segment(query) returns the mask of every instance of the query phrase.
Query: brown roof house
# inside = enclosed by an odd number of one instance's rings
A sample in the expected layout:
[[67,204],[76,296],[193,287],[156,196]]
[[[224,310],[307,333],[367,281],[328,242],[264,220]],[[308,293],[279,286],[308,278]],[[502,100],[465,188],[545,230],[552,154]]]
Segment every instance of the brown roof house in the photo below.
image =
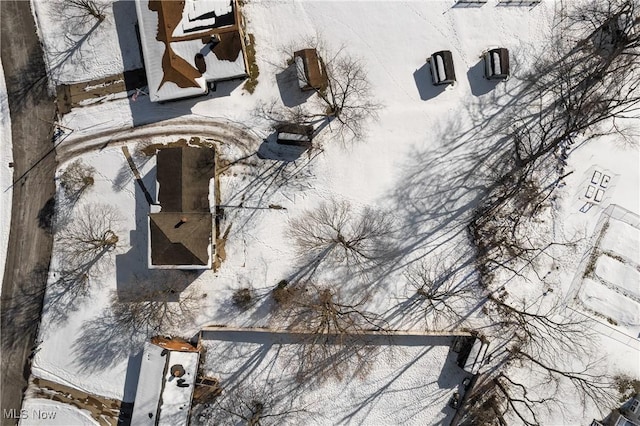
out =
[[136,0],[136,8],[140,38],[150,98],[151,102],[160,102],[202,95],[208,93],[210,84],[220,81],[246,77],[247,66],[244,39],[241,28],[238,24],[239,16],[235,0]]
[[214,150],[210,148],[187,147],[165,148],[158,151],[157,160],[158,205],[152,205],[149,217],[149,268],[196,269],[211,269],[214,248],[213,221],[212,213],[215,209],[214,186]]
[[301,90],[321,90],[325,88],[327,84],[327,75],[322,60],[318,54],[316,49],[309,48],[294,52],[294,61],[296,69],[299,86]]

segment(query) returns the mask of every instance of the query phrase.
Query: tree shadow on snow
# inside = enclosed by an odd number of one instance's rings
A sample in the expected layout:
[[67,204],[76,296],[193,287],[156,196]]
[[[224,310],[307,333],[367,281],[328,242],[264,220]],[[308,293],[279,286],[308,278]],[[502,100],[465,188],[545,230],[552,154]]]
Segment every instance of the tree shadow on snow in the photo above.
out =
[[[39,49],[35,48],[29,52],[26,64],[21,68],[19,72],[14,73],[6,78],[7,99],[11,110],[16,112],[22,110],[26,106],[29,99],[29,94],[32,93],[34,99],[48,99],[53,101],[53,97],[49,95],[48,88],[48,81],[47,68],[42,53]],[[43,119],[51,119],[48,117],[43,117]],[[15,178],[15,183],[19,180]]]
[[114,317],[109,308],[105,308],[99,315],[84,323],[80,334],[70,346],[75,356],[74,363],[82,373],[91,373],[103,371],[129,357],[142,351],[144,344],[148,337],[145,331],[132,329],[123,325]]
[[230,190],[223,199],[220,206],[224,213],[224,224],[221,223],[221,229],[225,229],[225,224],[233,223],[233,232],[239,232],[247,228],[259,214],[267,211],[284,210],[283,206],[272,203],[273,198],[278,194],[289,193],[311,189],[315,175],[312,167],[322,150],[316,149],[304,151],[301,156],[294,160],[290,159],[296,156],[299,151],[295,149],[289,151],[281,150],[275,152],[268,148],[270,154],[266,154],[266,145],[272,142],[265,142],[261,146],[262,153],[273,158],[261,158],[257,155],[250,155],[242,159],[242,165],[230,165],[245,175],[240,185]]
[[[450,394],[449,390],[457,390],[462,380],[464,373],[456,364],[456,353],[449,352],[442,368],[437,369],[440,373],[436,381],[430,381],[429,376],[433,376],[432,372],[426,371],[424,375],[420,375],[421,381],[409,388],[399,388],[399,381],[403,376],[415,374],[415,369],[419,368],[417,364],[423,359],[430,357],[434,347],[443,346],[451,347],[454,339],[450,336],[392,336],[391,347],[400,351],[402,346],[409,346],[424,347],[421,351],[408,362],[386,376],[384,380],[377,381],[376,389],[362,398],[353,402],[351,411],[337,421],[338,424],[349,424],[355,421],[366,422],[377,404],[382,402],[383,398],[393,398],[394,404],[394,411],[400,423],[412,423],[424,418],[422,412],[435,404],[441,404],[444,412],[449,416],[448,421],[455,412],[455,410],[448,408],[447,404]],[[429,400],[431,405],[427,406],[421,403],[415,404],[415,395],[421,395],[420,400]],[[394,357],[394,352],[392,351],[381,356]],[[403,393],[412,397],[401,397]],[[443,422],[438,424],[449,424],[449,421]]]
[[99,26],[106,25],[107,18],[100,20],[92,16],[71,2],[66,2],[50,2],[48,12],[51,19],[60,24],[57,28],[59,32],[57,35],[62,44],[59,49],[49,48],[47,54],[49,64],[49,73],[56,82],[60,76],[60,69],[65,65],[72,64],[76,67],[87,70],[88,66],[83,54],[82,48],[86,44],[93,38]]
[[[532,86],[530,81],[513,78],[507,82],[465,104],[466,113],[456,114],[423,137],[424,141],[413,148],[399,168],[402,172],[395,187],[389,192],[387,199],[391,201],[391,208],[397,215],[400,225],[399,234],[405,236],[401,249],[402,253],[396,266],[391,271],[404,267],[407,256],[418,250],[428,249],[428,253],[423,253],[422,257],[444,246],[466,232],[466,227],[474,210],[482,202],[487,190],[495,181],[497,171],[489,167],[509,160],[511,154],[509,148],[513,114],[527,107]],[[462,122],[462,115],[469,115],[471,125]],[[476,77],[481,70],[477,64],[472,72]]]
[[15,348],[24,341],[24,336],[33,336],[34,339],[40,323],[44,300],[48,269],[47,265],[39,264],[25,277],[15,286],[15,290],[11,298],[3,298],[1,302],[1,312],[2,348],[8,351]]

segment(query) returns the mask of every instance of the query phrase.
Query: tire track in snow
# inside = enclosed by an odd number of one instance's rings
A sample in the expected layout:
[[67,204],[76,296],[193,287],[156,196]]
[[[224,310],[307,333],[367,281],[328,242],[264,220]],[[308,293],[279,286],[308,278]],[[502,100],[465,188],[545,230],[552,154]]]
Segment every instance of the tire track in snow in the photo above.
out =
[[196,119],[173,119],[139,127],[121,129],[111,129],[96,133],[73,137],[73,134],[58,147],[57,158],[59,165],[80,155],[95,151],[99,151],[107,147],[118,146],[138,139],[177,135],[188,135],[214,139],[228,144],[236,142],[244,145],[248,148],[253,147],[257,148],[263,139],[251,130],[245,129],[230,121],[195,118]]

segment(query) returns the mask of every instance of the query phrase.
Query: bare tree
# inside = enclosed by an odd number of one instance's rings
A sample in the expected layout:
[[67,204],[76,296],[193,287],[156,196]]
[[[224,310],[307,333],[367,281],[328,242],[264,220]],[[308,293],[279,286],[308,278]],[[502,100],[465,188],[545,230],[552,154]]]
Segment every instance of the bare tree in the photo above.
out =
[[256,303],[256,293],[254,289],[250,287],[243,287],[235,290],[232,296],[232,301],[234,306],[243,311],[247,310]]
[[[579,134],[586,136],[619,131],[616,121],[638,115],[640,99],[637,82],[640,77],[639,73],[640,21],[635,0],[611,0],[582,3],[567,11],[565,21],[559,24],[552,48],[545,50],[544,57],[537,61],[537,65],[527,78],[532,83],[524,94],[529,107],[517,119],[511,136],[514,143],[516,168],[522,168],[548,156],[556,154],[558,149]],[[602,128],[606,123],[609,129]]]
[[64,320],[70,311],[77,307],[77,302],[86,298],[90,292],[92,280],[101,274],[111,258],[118,245],[121,218],[117,210],[113,206],[102,204],[87,204],[68,217],[69,223],[55,234],[55,256],[51,267],[45,309],[51,313],[53,320]]
[[[477,250],[476,261],[483,284],[489,288],[497,276],[528,280],[535,278],[544,283],[544,277],[539,271],[542,259],[557,256],[560,246],[571,247],[574,242],[558,242],[551,231],[551,195],[565,176],[564,164],[576,139],[587,140],[604,134],[623,133],[623,125],[626,119],[637,115],[640,110],[640,93],[638,89],[640,20],[635,0],[584,1],[563,9],[551,43],[525,80],[508,120],[511,124],[504,136],[508,148],[487,167],[494,175],[484,197],[469,226],[469,233]],[[494,353],[494,368],[476,394],[477,398],[469,398],[471,410],[493,411],[501,424],[507,424],[506,416],[527,425],[540,424],[539,411],[554,405],[562,405],[561,394],[569,392],[579,395],[583,405],[589,400],[602,409],[611,402],[612,380],[599,373],[589,349],[588,325],[567,313],[558,302],[550,305],[544,298],[522,303],[510,301],[505,293],[491,295],[483,310],[499,315],[496,324],[501,343]],[[530,379],[521,380],[523,370]]]
[[[553,406],[560,410],[566,409],[566,394],[577,394],[581,397],[585,396],[602,409],[610,409],[613,405],[615,391],[607,379],[592,369],[597,366],[589,363],[578,367],[566,369],[542,362],[535,358],[515,352],[509,362],[516,364],[524,363],[527,379],[515,378],[513,374],[516,370],[503,367],[495,371],[482,374],[477,378],[475,386],[470,390],[461,409],[463,419],[457,424],[464,425],[487,424],[504,426],[517,423],[529,426],[538,426],[542,424],[540,416],[542,411],[550,411]],[[478,419],[487,419],[479,423]]]
[[298,218],[291,220],[288,233],[293,240],[301,255],[308,260],[308,269],[312,274],[320,263],[327,261],[338,266],[345,266],[351,270],[356,269],[365,272],[375,267],[386,263],[392,259],[396,250],[392,240],[394,232],[394,223],[392,218],[388,213],[367,207],[357,214],[349,201],[338,201],[333,199],[319,205],[316,209],[305,212]]
[[350,54],[344,46],[337,49],[327,48],[321,37],[315,37],[304,41],[304,48],[315,48],[318,53],[321,71],[327,80],[320,86],[309,81],[309,76],[302,70],[298,70],[292,54],[299,48],[293,46],[285,48],[285,53],[289,55],[288,66],[292,66],[300,79],[315,91],[316,96],[304,104],[293,108],[281,108],[274,105],[261,105],[255,113],[276,123],[285,122],[293,122],[303,124],[317,124],[316,132],[320,133],[324,128],[328,128],[332,136],[344,144],[360,141],[365,137],[367,123],[376,119],[382,106],[376,102],[367,74],[366,65],[362,60]]
[[341,378],[350,366],[357,365],[360,372],[364,374],[373,356],[374,348],[367,344],[366,331],[383,331],[385,323],[377,314],[363,310],[367,297],[354,301],[349,301],[333,289],[307,282],[288,285],[283,283],[274,289],[273,296],[276,303],[275,321],[282,323],[299,337],[299,350],[297,354],[298,378],[302,381],[313,379],[323,379],[329,376]]
[[631,0],[612,0],[605,2],[590,0],[576,5],[566,16],[563,22],[567,29],[567,33],[574,36],[574,40],[579,47],[586,49],[602,50],[609,51],[619,49],[628,50],[622,54],[628,54],[631,48],[640,47],[640,36],[635,29],[640,22],[638,12],[638,3]]
[[466,311],[464,307],[465,302],[474,299],[472,284],[465,279],[460,279],[458,272],[453,265],[448,264],[443,260],[438,258],[434,261],[430,262],[423,261],[409,268],[405,274],[410,292],[408,296],[409,311],[418,311],[423,318],[428,329],[437,330],[445,329],[461,321]]
[[516,419],[524,425],[540,425],[540,411],[550,410],[552,406],[563,409],[563,394],[570,393],[579,397],[583,406],[589,402],[602,410],[608,408],[613,402],[615,391],[612,380],[600,372],[600,361],[592,355],[589,345],[592,336],[587,322],[565,313],[558,300],[543,309],[539,301],[516,303],[508,300],[508,295],[504,293],[498,296],[490,295],[489,302],[490,308],[484,307],[485,312],[498,314],[495,319],[496,335],[500,342],[490,354],[495,366],[483,374],[467,399],[463,410],[472,422],[474,416],[493,413],[501,425],[510,423],[509,419]]
[[523,380],[514,377],[511,370],[503,368],[492,374],[488,373],[483,376],[484,384],[473,388],[466,402],[466,416],[471,423],[463,422],[461,424],[475,424],[475,416],[484,414],[497,420],[501,426],[516,422],[529,426],[537,426],[541,424],[540,414],[542,410],[550,410],[552,406],[562,410],[565,406],[565,394],[576,394],[581,397],[583,406],[587,398],[603,410],[610,409],[615,399],[612,383],[593,369],[596,365],[591,363],[571,368],[563,368],[542,361],[525,353],[519,353],[516,348],[510,361],[514,363],[525,363],[528,379]]
[[625,402],[640,392],[640,377],[632,377],[625,374],[618,375],[614,376],[613,380],[620,395],[619,402]]
[[101,275],[118,246],[121,217],[117,210],[112,206],[104,204],[87,204],[76,210],[68,212],[64,221],[60,221],[56,212],[56,223],[62,229],[56,229],[53,260],[49,272],[45,310],[51,314],[52,320],[63,320],[67,318],[69,312],[78,307],[78,302],[86,298],[90,293],[92,280]]
[[552,193],[565,177],[564,164],[576,139],[584,140],[612,133],[623,133],[626,119],[637,115],[640,110],[640,91],[637,83],[640,79],[640,56],[639,45],[640,23],[636,2],[632,0],[582,2],[571,10],[562,11],[564,18],[556,27],[553,43],[536,62],[533,70],[524,77],[526,82],[512,113],[507,119],[511,124],[503,138],[509,142],[509,149],[495,159],[489,167],[494,174],[481,207],[477,209],[470,227],[470,233],[478,251],[479,262],[484,281],[490,281],[493,269],[508,270],[515,275],[526,276],[521,270],[536,271],[531,259],[548,252],[548,247],[557,243],[544,238],[530,238],[530,226],[523,226],[523,222],[534,221],[549,210]]
[[73,216],[70,222],[55,235],[56,249],[59,254],[58,268],[62,271],[67,271],[71,273],[63,275],[75,275],[79,279],[88,279],[91,271],[98,271],[118,245],[121,217],[119,213],[113,206],[106,204],[85,204]]
[[473,387],[469,389],[465,395],[464,401],[457,414],[459,417],[456,424],[459,426],[481,425],[486,426],[507,426],[501,406],[501,402],[496,393],[496,387],[490,374],[482,373],[476,376],[473,380]]
[[319,42],[318,46],[327,80],[326,86],[315,90],[320,101],[314,116],[325,116],[332,131],[341,141],[345,142],[361,140],[365,133],[365,126],[366,122],[377,117],[377,113],[381,106],[373,100],[371,84],[368,80],[364,65],[361,59],[355,58],[349,55],[343,46],[334,53],[326,49]]
[[86,45],[90,43],[93,38],[98,36],[97,29],[106,18],[105,11],[110,3],[104,0],[52,0],[45,2],[49,18],[56,21],[55,32],[57,43],[46,50],[47,74],[55,83],[59,82],[61,75],[67,67],[72,70],[84,69],[88,71],[88,65],[85,57],[86,53]]
[[610,409],[615,401],[615,392],[614,381],[601,373],[599,366],[599,360],[577,363],[574,355],[574,362],[570,365],[563,364],[549,357],[538,354],[534,356],[521,347],[516,346],[509,349],[514,359],[529,365],[533,371],[537,370],[541,372],[539,378],[542,382],[545,389],[553,395],[562,395],[562,381],[568,382],[577,393],[583,406],[589,400],[602,410]]
[[121,219],[119,213],[113,206],[105,204],[88,204],[83,206],[68,225],[58,233],[56,237],[58,248],[65,262],[72,262],[76,264],[94,264],[106,254],[112,252],[116,247],[119,241],[117,233]]
[[69,19],[84,23],[90,19],[94,19],[100,22],[105,19],[104,11],[106,7],[106,4],[100,0],[61,0],[60,6],[63,11],[65,16]]
[[574,247],[581,239],[577,236],[571,240],[559,240],[551,230],[552,223],[546,220],[552,209],[551,196],[557,185],[565,176],[561,176],[545,187],[541,186],[540,173],[530,174],[532,168],[528,167],[517,174],[510,174],[497,178],[487,194],[484,202],[474,213],[467,229],[476,250],[476,264],[480,274],[480,282],[486,288],[490,288],[496,274],[502,271],[528,281],[533,275],[542,280],[538,266],[546,261],[557,259],[554,250]]
[[306,407],[298,408],[295,401],[291,396],[291,390],[276,389],[273,384],[268,382],[263,385],[251,384],[241,384],[231,387],[222,388],[222,393],[218,395],[211,401],[195,406],[193,416],[199,424],[208,425],[237,425],[256,426],[277,425],[290,422],[300,423],[304,419],[307,412]]
[[205,295],[189,288],[184,289],[189,281],[185,272],[162,271],[162,272],[143,277],[136,277],[128,290],[113,294],[111,298],[111,310],[114,318],[120,327],[127,329],[148,332],[164,332],[181,325],[188,324],[194,320]]
[[537,356],[561,357],[568,353],[575,353],[577,348],[580,348],[580,354],[587,355],[587,342],[593,337],[588,324],[585,319],[567,313],[558,299],[549,306],[542,308],[540,300],[512,302],[504,292],[501,296],[492,295],[488,297],[490,306],[494,309],[485,307],[490,314],[494,312],[498,315],[493,318],[499,334],[520,347]]
[[94,176],[96,172],[95,168],[85,164],[80,160],[76,160],[69,165],[60,176],[60,184],[66,196],[67,197],[73,200],[77,200],[84,192],[86,190],[94,184]]

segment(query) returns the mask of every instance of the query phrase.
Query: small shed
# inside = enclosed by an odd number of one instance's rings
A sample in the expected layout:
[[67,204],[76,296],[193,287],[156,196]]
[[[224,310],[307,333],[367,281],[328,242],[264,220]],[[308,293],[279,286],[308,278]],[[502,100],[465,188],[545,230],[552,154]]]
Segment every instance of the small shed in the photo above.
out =
[[440,51],[431,55],[430,61],[430,66],[433,84],[438,85],[453,84],[456,80],[455,73],[451,51]]
[[484,55],[485,69],[485,77],[488,79],[499,79],[506,80],[509,76],[509,51],[505,48],[497,48],[486,51]]
[[465,340],[459,353],[457,361],[458,365],[466,371],[472,374],[477,374],[481,366],[484,364],[489,345],[489,342],[483,338],[470,337]]
[[277,137],[276,141],[278,144],[299,146],[309,148],[312,146],[313,126],[291,123],[285,123],[276,126]]
[[298,83],[301,90],[320,90],[326,87],[327,82],[327,78],[322,60],[315,49],[310,48],[294,52],[294,63],[296,68]]

